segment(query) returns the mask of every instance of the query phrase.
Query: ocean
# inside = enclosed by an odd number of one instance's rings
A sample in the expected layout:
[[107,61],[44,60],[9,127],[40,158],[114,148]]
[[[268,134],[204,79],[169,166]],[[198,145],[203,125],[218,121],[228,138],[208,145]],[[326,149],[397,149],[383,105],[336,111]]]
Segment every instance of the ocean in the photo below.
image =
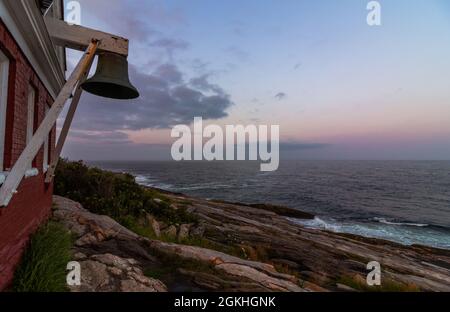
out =
[[90,162],[89,165],[117,172],[127,172],[135,176],[138,183],[171,191],[204,198],[246,203],[267,203],[281,205],[311,213],[317,217],[313,220],[291,220],[307,227],[354,234],[398,242],[406,245],[419,244],[442,248],[450,250],[450,161],[281,161],[279,169],[274,172],[260,172],[259,162],[238,161],[230,162],[182,162],[162,161],[140,162],[119,162]]

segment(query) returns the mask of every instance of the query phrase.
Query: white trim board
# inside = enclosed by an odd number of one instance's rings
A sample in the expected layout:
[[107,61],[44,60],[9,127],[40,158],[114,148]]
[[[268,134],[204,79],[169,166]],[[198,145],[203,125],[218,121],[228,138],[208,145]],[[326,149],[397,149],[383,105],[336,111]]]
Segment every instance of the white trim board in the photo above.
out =
[[[50,134],[53,132],[50,132],[47,136],[44,142],[44,146],[43,165],[43,171],[44,173],[47,172],[49,165],[49,141]],[[45,107],[45,116],[46,116],[49,110],[49,107],[46,102]]]
[[[26,135],[26,144],[28,145],[32,138],[34,134],[35,124],[34,125],[35,117],[36,95],[36,91],[33,86],[29,85],[28,88],[27,110],[27,114]],[[32,164],[33,160],[29,164],[29,169],[33,168],[32,167]]]
[[41,13],[37,6],[35,1],[23,0],[0,0],[0,17],[3,21],[11,33],[28,60],[47,89],[55,99],[65,82],[65,76],[51,40]]
[[3,168],[4,156],[5,132],[6,122],[6,117],[8,94],[9,65],[9,60],[0,50],[0,172]]

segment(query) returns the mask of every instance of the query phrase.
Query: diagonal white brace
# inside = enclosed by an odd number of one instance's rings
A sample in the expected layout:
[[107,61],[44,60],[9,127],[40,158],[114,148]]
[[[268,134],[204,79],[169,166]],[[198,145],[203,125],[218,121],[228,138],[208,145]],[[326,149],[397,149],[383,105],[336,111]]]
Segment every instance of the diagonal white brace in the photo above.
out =
[[29,163],[32,161],[42,146],[46,137],[47,137],[55,124],[57,119],[64,107],[66,102],[77,84],[90,65],[96,53],[98,45],[98,41],[92,41],[85,52],[66,83],[63,87],[45,118],[20,156],[14,165],[0,189],[0,207],[4,207],[8,205],[13,196],[17,191],[17,189],[24,176]]
[[93,62],[93,58],[85,72],[78,83],[77,88],[71,102],[62,128],[54,151],[51,157],[51,163],[47,171],[45,179],[45,183],[50,184],[53,180],[56,168],[58,164],[61,153],[64,145],[78,105],[83,91],[81,86],[86,80]]

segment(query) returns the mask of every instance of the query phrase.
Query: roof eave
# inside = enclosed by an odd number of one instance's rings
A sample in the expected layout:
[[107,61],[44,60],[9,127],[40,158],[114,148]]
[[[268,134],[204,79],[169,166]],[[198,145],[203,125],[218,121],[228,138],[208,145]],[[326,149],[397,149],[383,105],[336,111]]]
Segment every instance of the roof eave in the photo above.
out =
[[3,0],[17,26],[33,55],[35,62],[31,62],[38,75],[41,76],[43,82],[46,86],[53,97],[56,97],[65,82],[65,74],[62,68],[51,39],[48,33],[44,19],[39,7],[37,6],[35,1],[15,0]]

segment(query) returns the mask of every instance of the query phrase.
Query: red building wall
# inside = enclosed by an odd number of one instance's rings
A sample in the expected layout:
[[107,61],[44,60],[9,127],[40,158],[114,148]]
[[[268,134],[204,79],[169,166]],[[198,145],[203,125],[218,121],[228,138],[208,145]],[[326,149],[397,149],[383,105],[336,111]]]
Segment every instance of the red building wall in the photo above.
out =
[[[15,269],[28,242],[30,236],[49,216],[51,212],[53,185],[44,184],[43,163],[44,150],[42,147],[32,166],[39,169],[39,176],[26,178],[22,181],[17,193],[8,206],[0,209],[0,290],[4,289],[11,283]],[[51,105],[53,99],[33,69],[4,23],[0,19],[0,49],[10,60],[6,125],[4,156],[4,168],[0,168],[0,171],[11,168],[19,157],[26,145],[27,113],[28,87],[30,83],[36,90],[35,117],[35,127],[41,123],[45,115],[45,105]],[[56,127],[50,134],[49,160],[53,150],[56,134]]]

